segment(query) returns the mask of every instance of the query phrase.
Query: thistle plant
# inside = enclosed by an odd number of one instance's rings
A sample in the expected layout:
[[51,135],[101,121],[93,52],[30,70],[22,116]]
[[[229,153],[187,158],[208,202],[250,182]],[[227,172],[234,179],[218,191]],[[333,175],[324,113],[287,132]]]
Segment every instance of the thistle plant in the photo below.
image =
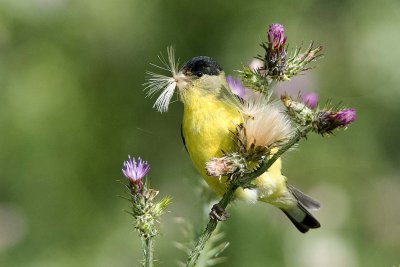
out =
[[[206,255],[214,255],[216,250],[210,249],[215,232],[221,221],[225,221],[230,217],[226,209],[233,200],[241,198],[253,202],[260,201],[267,202],[278,207],[285,213],[300,232],[305,233],[309,230],[320,227],[319,222],[307,211],[318,209],[321,205],[315,200],[286,183],[286,178],[281,174],[280,157],[310,133],[316,133],[322,136],[329,135],[340,129],[346,129],[356,118],[355,109],[332,105],[330,100],[322,108],[318,104],[318,97],[315,93],[301,94],[295,99],[286,94],[280,96],[280,102],[272,99],[274,85],[284,82],[314,67],[313,63],[321,57],[322,46],[314,46],[313,42],[302,52],[301,45],[289,52],[284,26],[278,24],[271,24],[268,29],[265,42],[261,43],[264,53],[255,57],[257,64],[245,65],[238,72],[238,79],[228,75],[225,82],[225,74],[215,60],[202,56],[193,58],[186,62],[180,70],[175,60],[173,48],[168,49],[168,62],[161,56],[162,66],[157,68],[171,72],[171,77],[148,72],[149,77],[145,85],[149,97],[162,90],[154,106],[161,112],[166,112],[176,88],[179,98],[184,103],[185,111],[182,127],[182,135],[185,146],[196,167],[211,187],[223,196],[212,208],[209,214],[209,221],[192,248],[189,253],[186,266],[207,266],[218,261],[200,261],[210,258]],[[128,187],[131,196],[132,214],[135,219],[135,227],[142,239],[144,246],[145,266],[152,266],[152,240],[158,233],[156,226],[157,218],[162,214],[169,202],[168,197],[157,203],[153,202],[158,192],[151,189],[142,180],[149,170],[148,164],[140,159],[137,161],[129,159],[124,165],[123,171],[129,182]],[[272,179],[284,189],[278,192],[277,185],[270,186]]]
[[271,88],[277,81],[288,81],[293,77],[300,74],[305,71],[313,68],[310,63],[314,62],[321,57],[322,46],[315,47],[313,41],[303,53],[301,45],[290,52],[287,51],[287,37],[285,36],[283,24],[271,24],[268,30],[267,37],[268,41],[260,44],[260,45],[264,50],[264,55],[259,55],[255,58],[260,59],[263,65],[256,69],[247,66],[243,66],[243,70],[239,71],[244,86],[252,90],[267,94],[272,88]]
[[130,201],[132,209],[125,211],[134,217],[134,228],[138,233],[142,242],[144,260],[143,261],[143,266],[148,267],[153,266],[154,260],[154,239],[159,233],[157,225],[159,217],[165,212],[165,210],[170,203],[170,197],[165,197],[157,203],[155,199],[160,192],[149,187],[149,179],[144,180],[150,169],[150,165],[145,161],[140,158],[136,159],[129,156],[127,161],[124,160],[122,172],[129,182],[125,186],[129,195],[126,199]]
[[[218,264],[227,260],[225,257],[220,256],[223,251],[229,246],[229,242],[224,241],[226,236],[219,226],[212,234],[209,240],[205,246],[202,253],[199,258],[196,264],[197,267],[210,267]],[[195,243],[196,235],[193,226],[189,223],[180,218],[175,221],[181,224],[182,236],[190,241],[184,243],[178,242],[174,243],[175,247],[182,251],[189,256],[192,248]],[[186,266],[185,262],[179,261],[178,264],[182,267]]]
[[[223,157],[211,159],[205,166],[207,173],[219,179],[227,175],[227,190],[220,201],[216,204],[210,213],[210,220],[191,253],[186,266],[196,266],[197,260],[209,238],[218,225],[219,222],[228,218],[226,210],[229,203],[235,199],[235,193],[238,188],[251,189],[255,187],[254,180],[270,168],[280,156],[312,132],[323,135],[330,134],[336,129],[345,128],[356,119],[355,109],[341,108],[328,104],[321,108],[317,107],[318,96],[314,94],[300,96],[294,100],[287,95],[282,95],[281,100],[292,123],[293,131],[289,138],[278,140],[269,146],[257,146],[255,141],[249,145],[246,136],[240,128],[246,129],[241,125],[235,133],[235,138],[238,145],[236,150],[230,153],[225,153]],[[268,41],[260,45],[265,51],[265,55],[256,57],[263,63],[257,68],[245,66],[239,71],[240,81],[228,76],[227,82],[231,89],[239,98],[244,99],[249,92],[259,92],[269,98],[275,82],[283,82],[313,67],[309,65],[321,57],[322,46],[314,47],[313,41],[305,52],[301,52],[301,47],[296,49],[287,58],[286,44],[287,38],[284,33],[284,27],[279,24],[271,24],[267,33]]]

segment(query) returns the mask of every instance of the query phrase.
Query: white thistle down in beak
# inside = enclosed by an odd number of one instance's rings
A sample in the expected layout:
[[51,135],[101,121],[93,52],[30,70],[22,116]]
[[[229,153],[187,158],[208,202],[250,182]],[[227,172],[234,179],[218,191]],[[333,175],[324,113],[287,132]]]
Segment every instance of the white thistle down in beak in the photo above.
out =
[[175,62],[175,52],[172,46],[167,48],[168,61],[161,55],[158,57],[161,62],[163,66],[159,66],[154,64],[150,64],[160,69],[170,72],[172,74],[172,78],[167,76],[148,71],[147,73],[147,80],[144,84],[145,88],[144,90],[148,90],[147,95],[149,97],[153,96],[156,92],[163,91],[160,95],[153,106],[155,108],[162,113],[168,111],[168,107],[176,87],[181,85],[183,78],[185,77],[182,73],[178,72],[179,62]]

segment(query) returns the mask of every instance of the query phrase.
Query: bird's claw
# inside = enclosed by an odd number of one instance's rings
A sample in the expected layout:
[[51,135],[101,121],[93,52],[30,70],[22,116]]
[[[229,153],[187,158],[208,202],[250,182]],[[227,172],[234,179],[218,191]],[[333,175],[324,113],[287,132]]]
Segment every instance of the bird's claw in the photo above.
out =
[[230,214],[223,209],[219,204],[214,204],[209,215],[212,220],[220,221],[224,221],[228,219],[230,216]]

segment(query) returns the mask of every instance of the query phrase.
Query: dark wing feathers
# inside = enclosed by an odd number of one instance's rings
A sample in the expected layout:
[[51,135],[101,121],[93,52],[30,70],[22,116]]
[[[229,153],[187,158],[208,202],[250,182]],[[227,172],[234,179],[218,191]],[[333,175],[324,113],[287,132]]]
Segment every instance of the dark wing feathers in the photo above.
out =
[[186,150],[188,152],[187,146],[186,145],[185,138],[183,132],[183,128],[181,124],[181,137]]
[[287,185],[287,186],[289,190],[300,203],[306,208],[310,210],[318,210],[320,207],[321,206],[319,202],[311,197],[305,194],[296,188],[290,185]]

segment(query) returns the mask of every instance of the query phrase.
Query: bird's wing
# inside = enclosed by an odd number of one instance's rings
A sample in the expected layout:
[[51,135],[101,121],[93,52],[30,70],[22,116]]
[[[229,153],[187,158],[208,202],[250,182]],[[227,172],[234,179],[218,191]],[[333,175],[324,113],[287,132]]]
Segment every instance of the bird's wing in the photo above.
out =
[[183,127],[181,124],[181,137],[185,148],[188,153],[188,149],[187,148],[185,139],[183,131]]
[[287,185],[287,186],[289,190],[300,203],[305,207],[310,210],[318,210],[320,207],[320,203],[316,200],[309,196],[305,194],[296,188],[290,185]]
[[229,87],[229,85],[225,82],[223,83],[222,84],[219,93],[219,100],[224,102],[230,105],[234,108],[240,111],[245,104],[245,100],[240,97],[232,92],[232,91]]

